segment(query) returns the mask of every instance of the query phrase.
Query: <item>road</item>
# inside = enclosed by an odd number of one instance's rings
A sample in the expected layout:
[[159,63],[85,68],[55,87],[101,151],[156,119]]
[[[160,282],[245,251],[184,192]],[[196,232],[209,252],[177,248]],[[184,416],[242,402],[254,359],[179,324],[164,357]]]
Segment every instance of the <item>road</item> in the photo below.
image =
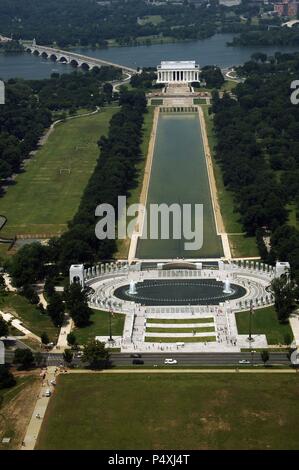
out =
[[[247,352],[243,353],[172,353],[168,354],[156,353],[145,353],[140,356],[144,363],[145,366],[163,366],[165,357],[176,359],[179,366],[225,366],[238,366],[240,360],[247,360],[251,362],[253,358],[253,364],[263,364],[259,352],[253,353],[252,358],[250,353]],[[112,366],[119,367],[132,365],[132,357],[126,353],[112,353],[110,356],[110,362]],[[274,353],[270,353],[269,365],[289,365],[290,363],[286,353],[272,352]],[[63,361],[63,355],[59,353],[52,353],[51,352],[42,354],[46,360],[48,366],[59,366]],[[6,351],[6,362],[13,362],[13,352]],[[73,363],[75,365],[82,365],[80,358],[74,358]]]

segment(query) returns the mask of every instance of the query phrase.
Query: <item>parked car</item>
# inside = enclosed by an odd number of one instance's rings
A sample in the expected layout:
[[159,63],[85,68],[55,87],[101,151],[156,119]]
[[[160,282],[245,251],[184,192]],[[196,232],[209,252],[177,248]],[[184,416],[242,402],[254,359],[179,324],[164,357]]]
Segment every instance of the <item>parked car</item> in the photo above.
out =
[[140,359],[134,359],[132,362],[133,365],[140,365],[144,364],[144,361]]
[[132,358],[141,358],[142,357],[141,354],[137,353],[134,353],[129,356]]
[[50,397],[51,395],[52,394],[50,389],[47,389],[45,393],[45,397]]
[[241,360],[239,360],[239,364],[250,364],[250,361],[245,359]]
[[164,364],[176,364],[179,362],[175,359],[169,358],[167,358],[164,360]]
[[84,353],[83,351],[78,351],[75,355],[76,358],[80,358],[83,357]]

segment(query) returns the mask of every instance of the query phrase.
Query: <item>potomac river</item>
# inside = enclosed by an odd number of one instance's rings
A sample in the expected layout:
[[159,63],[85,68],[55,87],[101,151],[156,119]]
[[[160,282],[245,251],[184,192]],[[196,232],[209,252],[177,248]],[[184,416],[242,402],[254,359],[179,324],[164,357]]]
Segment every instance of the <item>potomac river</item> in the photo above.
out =
[[[234,35],[232,34],[219,34],[207,39],[180,43],[163,44],[159,44],[148,46],[126,47],[112,47],[104,49],[75,48],[75,52],[81,52],[88,56],[104,59],[134,68],[148,66],[155,66],[162,60],[185,60],[192,59],[197,61],[201,66],[214,64],[224,68],[242,64],[247,61],[254,52],[261,51],[273,56],[276,51],[285,52],[291,52],[298,51],[299,47],[293,46],[282,46],[232,47],[227,46],[227,42],[231,41]],[[49,60],[29,54],[4,55],[0,53],[0,78],[5,79],[16,77],[21,77],[27,79],[36,79],[47,78],[54,72],[65,73],[74,70],[70,65],[55,63]]]

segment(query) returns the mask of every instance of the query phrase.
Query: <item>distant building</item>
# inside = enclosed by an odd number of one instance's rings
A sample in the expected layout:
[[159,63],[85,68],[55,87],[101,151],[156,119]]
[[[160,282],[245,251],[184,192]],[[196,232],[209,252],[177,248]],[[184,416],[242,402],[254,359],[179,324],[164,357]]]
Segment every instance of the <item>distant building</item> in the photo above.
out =
[[157,83],[184,83],[199,82],[200,80],[199,74],[200,70],[198,65],[193,61],[161,61],[161,65],[157,66]]
[[275,4],[274,7],[274,11],[280,16],[292,17],[297,16],[297,15],[299,11],[299,2],[296,2],[288,0],[283,0],[280,2]]

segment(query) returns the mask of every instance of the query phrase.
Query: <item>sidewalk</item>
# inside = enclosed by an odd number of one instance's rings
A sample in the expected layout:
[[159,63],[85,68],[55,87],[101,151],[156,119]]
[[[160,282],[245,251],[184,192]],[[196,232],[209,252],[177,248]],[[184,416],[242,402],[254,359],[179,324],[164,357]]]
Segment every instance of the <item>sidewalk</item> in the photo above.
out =
[[40,337],[33,333],[29,330],[23,326],[21,320],[15,318],[12,314],[8,313],[3,313],[5,312],[0,311],[0,314],[2,317],[6,322],[10,322],[11,320],[11,325],[15,328],[20,331],[26,336],[30,338],[32,338],[38,341],[38,342],[42,342],[41,341]]
[[60,332],[58,340],[55,349],[62,350],[68,348],[67,337],[68,334],[72,331],[73,325],[73,321],[69,315],[70,314],[65,313],[64,320],[64,322],[60,330]]
[[50,397],[43,396],[47,390],[51,390],[53,395],[55,387],[51,384],[51,380],[55,379],[55,370],[59,369],[56,367],[48,367],[47,369],[46,376],[41,385],[41,387],[33,413],[29,424],[26,433],[21,450],[34,450],[37,440],[43,421],[49,401],[50,401]]

